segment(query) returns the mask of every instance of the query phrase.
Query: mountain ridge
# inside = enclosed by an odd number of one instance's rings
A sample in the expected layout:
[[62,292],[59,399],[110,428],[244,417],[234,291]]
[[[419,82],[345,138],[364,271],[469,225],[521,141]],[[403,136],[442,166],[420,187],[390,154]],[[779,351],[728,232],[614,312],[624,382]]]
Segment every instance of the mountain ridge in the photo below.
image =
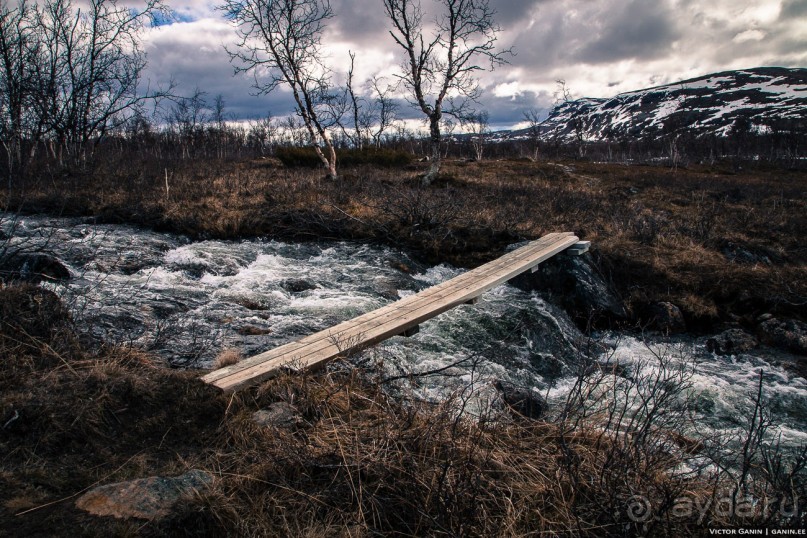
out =
[[[597,142],[630,139],[657,139],[664,136],[687,133],[697,136],[713,135],[723,137],[736,133],[768,134],[776,130],[797,128],[802,130],[807,122],[807,68],[758,67],[731,71],[723,71],[681,81],[622,93],[610,98],[581,98],[560,103],[553,108],[549,115],[538,127],[539,137],[545,141],[580,142]],[[517,139],[533,136],[529,129],[508,132],[506,139]]]

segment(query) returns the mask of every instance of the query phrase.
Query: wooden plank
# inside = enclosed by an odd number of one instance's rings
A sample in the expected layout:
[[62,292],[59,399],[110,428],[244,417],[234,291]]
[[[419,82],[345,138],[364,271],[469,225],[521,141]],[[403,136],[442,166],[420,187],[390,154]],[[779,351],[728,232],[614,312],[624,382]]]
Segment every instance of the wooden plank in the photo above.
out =
[[[409,297],[410,301],[420,299],[422,304],[414,305],[408,304],[406,299],[316,334],[249,359],[233,367],[216,371],[206,376],[205,380],[228,390],[236,388],[247,382],[255,382],[284,364],[296,361],[303,367],[310,367],[331,359],[361,345],[368,345],[392,336],[463,302],[468,295],[466,280],[478,279],[471,294],[478,294],[506,278],[508,273],[502,274],[498,263],[492,263],[422,292],[416,297]],[[532,257],[531,262],[542,259],[541,253],[527,252],[511,253],[510,259],[518,259],[525,254]],[[493,274],[494,280],[486,279],[480,286],[479,277],[489,276]],[[403,302],[406,308],[395,308]],[[357,323],[362,318],[369,318]],[[493,271],[486,270],[493,267]]]
[[385,319],[396,313],[410,311],[424,304],[428,304],[443,297],[452,290],[460,288],[464,283],[478,280],[482,275],[497,271],[514,260],[520,261],[526,258],[533,260],[536,256],[535,251],[552,244],[558,234],[550,234],[520,249],[469,272],[386,306],[339,324],[325,331],[322,331],[240,362],[235,365],[215,371],[205,377],[210,380],[229,375],[237,371],[249,368],[269,358],[270,354],[286,354],[295,353],[324,339],[329,339],[333,335],[340,335],[351,338],[355,333],[346,332],[363,323],[372,320]]
[[[469,297],[480,293],[507,279],[512,271],[501,272],[498,263],[492,262],[473,271],[422,292],[416,297],[411,297],[309,337],[254,357],[235,366],[222,369],[205,376],[205,380],[229,390],[265,377],[284,363],[298,361],[302,367],[310,367],[344,353],[360,345],[368,345],[392,336],[463,302]],[[543,259],[552,254],[551,250],[559,250],[575,241],[569,240],[549,247],[550,252],[525,252],[532,257],[530,263]],[[477,280],[471,291],[465,280]],[[508,257],[518,261],[520,252],[516,251]],[[418,299],[423,303],[419,305],[405,304]],[[396,308],[401,302],[408,308]],[[485,271],[493,265],[494,271]],[[362,323],[355,323],[362,319]]]
[[[482,273],[482,269],[498,270],[499,266],[505,265],[505,261],[500,258],[491,263],[408,297],[386,306],[339,324],[325,331],[322,331],[240,362],[235,365],[215,371],[205,377],[208,382],[251,367],[264,361],[272,355],[286,355],[299,352],[323,340],[329,340],[334,335],[340,335],[344,337],[354,337],[356,332],[347,332],[367,321],[386,319],[401,312],[411,311],[417,307],[443,297],[455,288],[461,286],[463,282],[472,280]],[[530,250],[519,254],[525,256],[531,254]]]
[[449,309],[473,300],[486,291],[532,268],[541,262],[575,244],[579,239],[571,233],[553,233],[532,242],[499,258],[447,281],[383,307],[319,332],[203,376],[203,380],[227,391],[236,390],[274,376],[282,367],[313,368],[321,366],[333,359],[408,331],[425,321]]
[[566,249],[565,253],[572,256],[579,256],[584,254],[589,251],[591,243],[590,241],[580,241]]

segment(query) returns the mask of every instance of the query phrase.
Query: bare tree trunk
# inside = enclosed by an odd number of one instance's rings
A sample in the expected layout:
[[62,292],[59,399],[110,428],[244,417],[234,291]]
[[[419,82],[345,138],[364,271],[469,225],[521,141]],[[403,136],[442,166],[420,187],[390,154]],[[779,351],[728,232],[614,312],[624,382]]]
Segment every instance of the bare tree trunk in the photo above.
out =
[[[444,17],[438,19],[431,38],[424,38],[423,11],[419,0],[384,0],[385,11],[392,24],[391,37],[405,51],[404,73],[399,76],[411,93],[412,101],[430,121],[431,155],[432,159],[429,170],[422,180],[424,185],[430,185],[439,171],[441,161],[439,123],[444,113],[459,118],[463,116],[468,103],[477,101],[480,91],[474,73],[483,69],[477,62],[481,59],[487,59],[492,67],[506,62],[505,55],[512,54],[510,50],[497,52],[494,46],[499,28],[493,19],[496,10],[490,8],[488,0],[437,0],[436,4],[444,9]],[[454,103],[453,96],[459,95],[459,103]],[[441,51],[445,51],[445,58],[440,56]],[[448,104],[448,108],[443,108],[444,101]]]
[[[328,136],[325,134],[321,135],[326,139],[325,151],[313,140],[312,140],[311,144],[315,151],[315,152],[323,164],[324,168],[328,171],[327,175],[327,179],[333,180],[338,179],[338,176],[336,168],[336,153],[334,147]],[[325,152],[327,150],[327,156]]]
[[336,153],[333,144],[328,144],[327,148],[329,152],[328,165],[328,178],[334,180],[338,178],[336,166]]
[[440,115],[432,115],[430,118],[430,164],[428,172],[422,177],[422,184],[427,187],[435,180],[439,172],[442,161],[442,156],[440,148],[441,143],[440,122]]

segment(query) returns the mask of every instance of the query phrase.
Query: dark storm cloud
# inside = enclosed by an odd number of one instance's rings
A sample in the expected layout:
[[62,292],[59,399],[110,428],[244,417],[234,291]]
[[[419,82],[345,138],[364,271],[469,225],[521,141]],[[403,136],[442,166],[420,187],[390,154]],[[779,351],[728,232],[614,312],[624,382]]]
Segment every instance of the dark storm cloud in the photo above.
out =
[[329,22],[329,26],[340,38],[353,43],[378,45],[380,40],[390,39],[388,33],[388,25],[383,6],[382,0],[335,0],[331,5],[335,15]]
[[548,0],[490,0],[490,6],[495,12],[495,20],[501,27],[505,28],[526,18],[529,18],[532,12],[538,5]]
[[[356,43],[362,43],[378,45],[378,40],[391,40],[388,34],[390,24],[385,14],[382,0],[335,0],[331,3],[335,17],[328,22],[332,30],[343,39]],[[490,6],[495,12],[495,19],[498,25],[505,28],[528,17],[536,6],[549,0],[490,0]],[[441,15],[444,11],[438,3],[430,0],[423,0],[424,21],[427,25]]]
[[575,54],[578,60],[585,63],[603,63],[629,59],[647,59],[656,57],[669,52],[669,46],[680,36],[675,26],[675,14],[666,6],[666,2],[648,2],[644,0],[635,0],[628,3],[618,4],[602,13],[603,19],[589,21],[589,34],[593,37]]
[[518,34],[512,44],[517,55],[509,60],[511,65],[535,71],[543,70],[559,64],[567,60],[569,52],[569,43],[575,41],[568,24],[561,11],[553,10],[544,11],[539,9],[530,27]]
[[[521,122],[525,109],[550,107],[557,77],[567,80],[576,97],[589,96],[600,97],[723,70],[754,65],[804,66],[806,0],[679,0],[489,0],[502,31],[497,44],[502,50],[512,46],[518,55],[509,59],[511,64],[478,74],[484,91],[478,109],[489,111],[492,126]],[[173,78],[178,84],[176,93],[189,96],[197,86],[210,100],[222,93],[231,113],[240,118],[260,117],[270,110],[275,117],[293,113],[293,99],[281,88],[267,96],[255,97],[250,76],[235,76],[222,44],[235,42],[235,31],[206,0],[171,0],[172,8],[182,15],[177,23],[150,30],[147,46],[150,61],[146,77],[154,87]],[[334,16],[323,39],[323,51],[338,83],[342,83],[347,67],[347,48],[357,52],[357,76],[362,80],[380,72],[389,80],[403,57],[388,33],[389,24],[384,13],[383,0],[332,0]],[[427,22],[434,18],[439,0],[422,0]],[[400,110],[406,118],[420,118],[420,113],[404,104]]]
[[785,0],[782,5],[780,16],[780,20],[786,20],[794,18],[798,18],[807,17],[807,0]]
[[478,109],[488,112],[492,126],[499,128],[506,128],[520,122],[524,121],[524,112],[530,109],[540,109],[545,115],[548,110],[547,103],[551,102],[551,97],[543,93],[539,94],[531,91],[525,91],[510,97],[498,97],[490,93],[485,94],[477,106]]
[[223,44],[229,36],[230,27],[224,25],[207,24],[202,26],[187,26],[188,32],[179,24],[169,32],[162,30],[153,37],[147,50],[149,63],[144,78],[152,87],[165,86],[172,80],[176,85],[174,92],[177,96],[190,97],[197,88],[205,93],[204,97],[210,104],[218,94],[223,96],[229,114],[237,118],[252,118],[265,116],[268,110],[275,115],[287,114],[293,110],[293,103],[288,92],[276,91],[269,95],[257,97],[252,95],[256,90],[252,87],[254,80],[250,75],[235,75]]

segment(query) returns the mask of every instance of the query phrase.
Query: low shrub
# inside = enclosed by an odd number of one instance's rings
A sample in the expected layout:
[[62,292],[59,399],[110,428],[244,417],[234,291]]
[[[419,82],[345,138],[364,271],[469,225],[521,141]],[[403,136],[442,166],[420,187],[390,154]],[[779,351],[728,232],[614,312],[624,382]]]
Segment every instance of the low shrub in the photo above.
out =
[[[363,150],[351,149],[342,149],[337,151],[337,166],[348,168],[365,165],[387,168],[405,167],[412,162],[412,156],[409,152],[386,149],[367,149]],[[295,168],[320,168],[323,164],[312,147],[281,147],[276,150],[275,155],[286,167]]]

